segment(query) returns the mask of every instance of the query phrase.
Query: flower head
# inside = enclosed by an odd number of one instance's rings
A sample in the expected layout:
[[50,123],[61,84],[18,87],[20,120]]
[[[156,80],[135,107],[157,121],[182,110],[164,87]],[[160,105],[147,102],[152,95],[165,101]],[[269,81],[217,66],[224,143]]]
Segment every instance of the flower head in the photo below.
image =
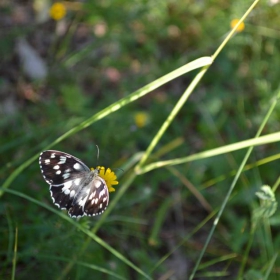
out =
[[55,2],[57,3],[54,3],[51,7],[49,11],[50,15],[50,17],[57,21],[63,18],[66,14],[66,8],[64,4],[60,2]]
[[112,192],[116,190],[112,187],[112,185],[116,185],[120,182],[116,181],[117,177],[113,171],[109,168],[106,169],[106,171],[104,166],[98,166],[97,168],[99,171],[99,176],[104,179],[108,188],[108,191],[111,192]]
[[[244,22],[241,22],[238,27],[237,26],[236,32],[242,32],[244,30],[245,26]],[[233,19],[230,24],[231,24],[231,28],[233,29],[237,24],[239,21],[239,19]]]
[[149,121],[149,116],[146,112],[142,111],[135,113],[134,116],[134,120],[137,127],[140,128],[144,127]]

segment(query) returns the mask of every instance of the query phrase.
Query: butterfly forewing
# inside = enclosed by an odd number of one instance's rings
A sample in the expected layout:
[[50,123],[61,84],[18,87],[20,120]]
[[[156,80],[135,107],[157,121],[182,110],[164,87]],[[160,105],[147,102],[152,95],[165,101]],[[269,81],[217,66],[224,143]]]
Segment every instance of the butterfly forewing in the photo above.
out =
[[109,195],[107,186],[105,180],[99,176],[99,170],[92,171],[79,159],[69,154],[62,152],[53,150],[49,150],[41,153],[39,160],[41,171],[44,178],[50,187],[51,196],[55,205],[62,209],[68,209],[68,214],[72,217],[81,217],[85,215],[91,216],[103,213],[109,202]]
[[66,153],[58,151],[52,150],[48,150],[41,153],[39,160],[39,162],[44,179],[45,178],[46,182],[52,185],[59,185],[70,180],[72,180],[83,175],[84,172],[89,172],[90,170],[82,161],[75,157]]

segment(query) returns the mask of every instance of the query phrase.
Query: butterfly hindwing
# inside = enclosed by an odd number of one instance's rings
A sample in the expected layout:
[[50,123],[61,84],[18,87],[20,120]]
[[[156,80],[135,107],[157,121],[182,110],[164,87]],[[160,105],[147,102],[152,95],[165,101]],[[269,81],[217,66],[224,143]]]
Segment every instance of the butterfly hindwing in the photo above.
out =
[[102,214],[106,208],[108,204],[109,200],[109,194],[108,189],[104,180],[100,176],[95,176],[93,180],[92,179],[90,183],[80,190],[80,192],[76,195],[68,213],[72,217],[77,217],[83,215],[92,216]]
[[75,197],[75,196],[79,191],[80,187],[75,185],[73,180],[66,182],[65,183],[58,186],[52,185],[50,187],[50,191],[52,199],[55,205],[62,209],[66,209],[68,210],[71,206]]
[[88,197],[88,198],[85,203],[84,207],[86,215],[95,215],[102,214],[107,207],[109,202],[109,194],[108,189],[105,182],[101,177],[97,177],[91,184],[91,192]]

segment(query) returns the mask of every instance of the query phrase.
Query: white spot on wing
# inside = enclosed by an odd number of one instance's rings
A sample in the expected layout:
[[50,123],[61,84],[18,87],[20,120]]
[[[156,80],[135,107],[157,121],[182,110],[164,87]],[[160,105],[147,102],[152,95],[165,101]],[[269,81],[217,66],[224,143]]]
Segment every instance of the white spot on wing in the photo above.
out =
[[80,184],[81,180],[81,178],[78,178],[74,180],[75,185],[78,186]]
[[51,156],[51,158],[55,158],[55,153],[52,153]]
[[57,175],[61,174],[61,170],[59,170],[57,171],[56,172]]
[[99,194],[99,198],[100,200],[101,196],[105,195],[105,189],[103,189]]
[[[94,193],[91,193],[90,197],[89,195],[89,200],[92,200],[96,193],[96,191],[92,192]],[[92,202],[93,204],[93,201]]]
[[64,179],[66,179],[70,177],[70,173],[65,173],[62,175]]
[[56,165],[52,168],[56,170],[60,168],[59,165]]
[[46,159],[45,162],[46,165],[50,163],[50,159]]
[[79,163],[75,163],[73,167],[74,169],[78,170],[82,170],[83,169],[81,165]]
[[70,194],[70,190],[69,189],[65,189],[64,193],[67,195]]
[[75,190],[72,190],[70,193],[70,197],[73,197],[75,194]]
[[60,156],[60,162],[59,160],[58,164],[64,164],[66,161],[66,157],[64,156]]
[[86,202],[87,196],[85,196],[84,199],[80,199],[78,203],[80,206],[84,206],[85,202]]
[[67,181],[69,182],[64,183],[64,187],[62,189],[63,192],[65,192],[65,190],[69,189],[72,185],[72,181]]
[[94,185],[95,185],[96,188],[99,188],[102,184],[102,182],[98,180],[96,180]]

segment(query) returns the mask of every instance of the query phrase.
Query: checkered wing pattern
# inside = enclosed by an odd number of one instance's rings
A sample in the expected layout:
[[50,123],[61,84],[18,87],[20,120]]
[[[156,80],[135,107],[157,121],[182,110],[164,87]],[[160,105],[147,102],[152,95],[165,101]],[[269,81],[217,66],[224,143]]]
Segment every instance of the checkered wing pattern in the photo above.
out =
[[99,176],[99,170],[97,169],[91,170],[79,159],[69,154],[63,152],[52,150],[47,150],[40,154],[39,162],[42,174],[45,180],[50,186],[50,191],[52,199],[55,205],[62,209],[66,209],[71,217],[76,218],[84,216],[95,216],[103,213],[107,207],[109,202],[109,192],[105,180]]

